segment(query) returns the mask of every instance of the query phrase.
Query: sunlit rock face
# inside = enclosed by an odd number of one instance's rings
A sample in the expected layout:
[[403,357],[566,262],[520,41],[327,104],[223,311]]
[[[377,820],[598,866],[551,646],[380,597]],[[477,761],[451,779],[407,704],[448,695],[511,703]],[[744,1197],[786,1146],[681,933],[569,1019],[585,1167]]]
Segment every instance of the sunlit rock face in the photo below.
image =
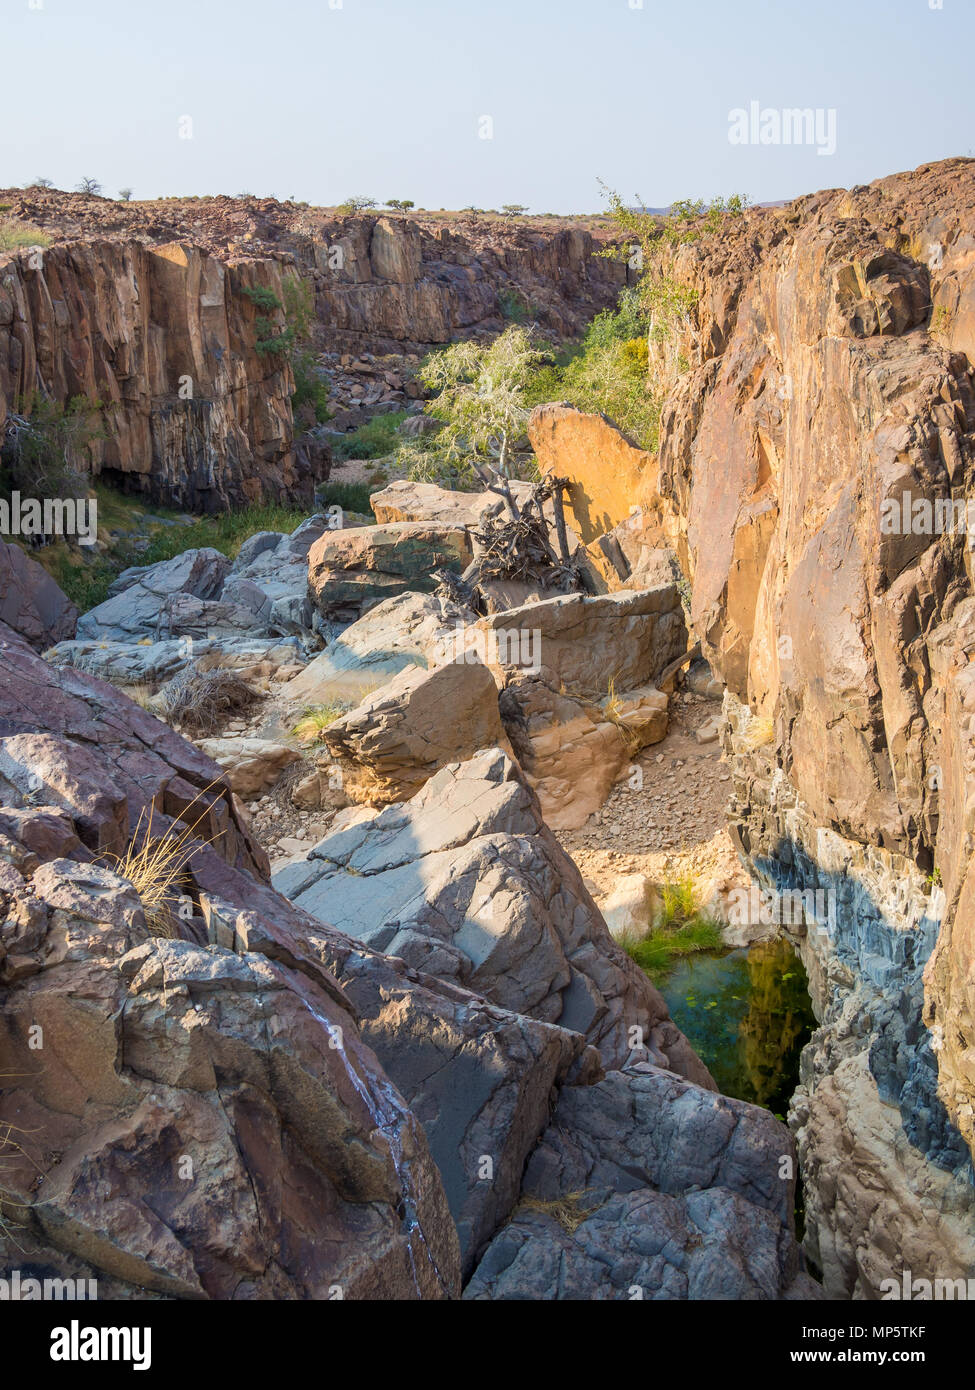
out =
[[734,812],[743,849],[770,883],[831,894],[833,917],[805,935],[802,947],[823,1023],[808,1051],[793,1116],[807,1179],[808,1245],[835,1295],[877,1296],[880,1280],[902,1270],[963,1274],[975,1258],[971,1177],[975,1092],[973,987],[972,826],[969,663],[973,621],[971,552],[965,530],[923,522],[968,497],[975,482],[975,411],[969,357],[975,343],[970,243],[975,217],[975,163],[951,161],[851,191],[813,195],[786,208],[750,212],[717,235],[677,250],[673,272],[698,292],[699,357],[669,396],[661,424],[660,491],[678,520],[677,552],[693,586],[691,622],[715,671],[728,687],[726,744],[736,763]]

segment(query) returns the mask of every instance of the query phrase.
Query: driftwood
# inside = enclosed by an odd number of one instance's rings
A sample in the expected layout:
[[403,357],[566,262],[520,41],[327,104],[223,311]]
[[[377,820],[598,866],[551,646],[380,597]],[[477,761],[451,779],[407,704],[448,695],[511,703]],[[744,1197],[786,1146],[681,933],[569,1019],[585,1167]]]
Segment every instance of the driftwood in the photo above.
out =
[[[486,489],[498,495],[500,502],[482,515],[481,529],[472,532],[477,556],[460,577],[436,570],[440,594],[483,614],[494,609],[496,600],[485,589],[493,581],[517,581],[538,589],[561,593],[590,591],[583,571],[571,558],[562,496],[569,483],[565,478],[547,478],[533,485],[530,494],[520,505],[512,494],[508,479],[476,462],[473,469]],[[552,522],[545,511],[550,501]]]

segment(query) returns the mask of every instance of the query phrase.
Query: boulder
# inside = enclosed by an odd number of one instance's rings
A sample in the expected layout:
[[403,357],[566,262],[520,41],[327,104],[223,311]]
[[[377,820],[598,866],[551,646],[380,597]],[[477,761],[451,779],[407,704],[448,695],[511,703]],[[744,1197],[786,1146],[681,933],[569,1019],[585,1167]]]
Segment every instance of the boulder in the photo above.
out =
[[[505,727],[528,781],[538,795],[545,821],[554,829],[579,828],[603,803],[634,754],[617,725],[604,714],[601,704],[572,698],[553,689],[540,679],[527,678],[510,685],[503,693],[501,705]],[[667,696],[663,697],[665,729]]]
[[465,1299],[684,1299],[761,1300],[822,1298],[822,1289],[802,1271],[792,1226],[796,1164],[792,1136],[767,1111],[702,1090],[650,1065],[611,1072],[590,1086],[564,1086],[550,1124],[526,1166],[521,1205],[491,1244],[465,1291]]
[[167,637],[180,635],[169,630],[167,606],[175,597],[183,595],[203,601],[218,599],[232,563],[228,558],[214,549],[204,548],[184,552],[168,560],[146,567],[135,567],[125,570],[111,586],[106,601],[82,615],[77,626],[77,637],[106,642],[129,642],[147,637]]
[[613,938],[630,937],[641,938],[647,935],[655,915],[661,904],[660,894],[656,884],[643,873],[630,873],[621,875],[615,879],[611,891],[599,900],[598,905]]
[[663,739],[668,727],[668,697],[651,684],[652,678],[685,651],[687,636],[677,587],[671,584],[647,591],[625,591],[593,597],[563,596],[480,619],[463,639],[489,665],[502,688],[501,709],[508,737],[542,804],[546,819],[556,829],[578,828],[603,804],[610,790],[640,749]]
[[74,635],[79,611],[39,563],[29,558],[20,547],[0,541],[0,622],[18,633],[36,649],[43,650]]
[[659,510],[633,506],[626,517],[610,530],[590,541],[576,558],[587,574],[594,593],[610,592],[620,589],[645,589],[680,581],[681,573],[677,558],[669,543],[669,533],[662,525]]
[[157,683],[204,655],[218,653],[222,664],[243,665],[269,659],[275,666],[305,661],[308,649],[320,646],[321,620],[308,600],[307,559],[309,549],[327,528],[328,519],[320,514],[310,517],[290,534],[260,532],[245,540],[234,562],[212,548],[185,551],[169,560],[124,571],[110,588],[108,600],[81,616],[75,642],[63,642],[53,649],[52,658],[60,664],[73,664],[121,684]]
[[414,666],[426,669],[444,662],[456,649],[459,631],[476,619],[472,612],[435,595],[405,592],[377,605],[335,637],[321,654],[308,663],[303,672],[288,684],[287,698],[313,705],[350,697],[358,701],[403,669]]
[[600,1052],[606,1065],[620,1065],[636,1048],[710,1086],[710,1076],[671,1022],[661,998],[642,971],[614,943],[577,870],[544,823],[537,800],[507,756],[498,748],[440,770],[409,803],[389,807],[373,819],[322,839],[304,862],[290,865],[275,875],[274,884],[300,908],[373,948],[403,958],[408,965],[472,989],[499,1006],[582,1033]]
[[686,631],[682,607],[676,585],[671,584],[644,591],[625,591],[597,596],[567,595],[479,619],[478,651],[504,685],[524,674],[537,677],[554,690],[562,690],[574,697],[605,698],[611,681],[616,691],[627,691],[652,682],[655,675],[687,650]]
[[536,406],[528,422],[528,436],[542,475],[569,478],[568,501],[575,527],[585,545],[617,526],[638,506],[659,509],[658,466],[654,455],[633,445],[619,429],[602,414],[587,414],[569,405],[553,403]]
[[350,794],[373,804],[409,799],[441,766],[469,758],[480,749],[508,745],[499,714],[498,689],[492,674],[481,664],[453,661],[430,670],[410,666],[324,730],[322,741],[336,759],[353,763],[359,782],[357,794],[347,782]]
[[120,853],[151,802],[154,808],[154,828],[161,834],[172,820],[198,821],[197,835],[208,843],[193,866],[219,876],[229,865],[264,879],[268,871],[266,854],[251,837],[229,791],[221,767],[112,686],[73,668],[57,669],[42,659],[9,629],[0,628],[4,649],[3,681],[0,685],[0,801],[11,807],[51,808],[68,814],[89,851]]
[[223,768],[232,791],[244,800],[261,794],[277,782],[285,768],[301,760],[301,754],[286,745],[259,738],[241,738],[224,737],[198,740],[198,747]]
[[464,527],[435,523],[401,523],[339,530],[326,533],[311,548],[308,559],[308,580],[311,597],[323,619],[338,622],[353,622],[379,603],[404,591],[429,592],[437,585],[431,571],[440,567],[460,574],[472,560],[471,543]]
[[501,1009],[457,986],[408,968],[401,960],[358,946],[334,932],[315,944],[354,1007],[362,1040],[372,1049],[422,1125],[440,1174],[459,1236],[463,1274],[468,1276],[491,1236],[507,1218],[518,1197],[525,1161],[549,1120],[550,1095],[569,1075],[602,1074],[598,1059],[579,1034]]
[[304,647],[298,638],[246,638],[230,639],[223,637],[199,640],[183,637],[159,641],[105,642],[90,640],[63,641],[44,655],[55,666],[72,666],[121,687],[146,685],[157,686],[167,681],[190,663],[204,657],[217,657],[221,666],[239,669],[262,667],[275,672],[288,665],[300,665],[304,659]]
[[409,523],[437,524],[463,527],[478,525],[485,506],[501,500],[491,493],[471,493],[446,489],[433,484],[406,480],[395,480],[382,490],[371,495],[370,503],[378,524]]
[[[358,1034],[348,1006],[328,972],[308,961],[301,973],[259,955],[150,937],[133,887],[97,866],[55,860],[41,866],[21,888],[20,900],[34,908],[35,973],[11,981],[0,947],[0,1058],[7,1081],[0,1103],[0,1124],[30,1128],[25,1144],[4,1155],[4,1201],[26,1214],[26,1230],[0,1225],[0,1258],[38,1260],[55,1276],[76,1270],[121,1298],[246,1299],[435,1299],[456,1296],[459,1288],[458,1238],[423,1131]],[[43,1030],[45,1066],[36,1066],[38,1029]],[[11,922],[0,917],[0,940],[5,946]]]

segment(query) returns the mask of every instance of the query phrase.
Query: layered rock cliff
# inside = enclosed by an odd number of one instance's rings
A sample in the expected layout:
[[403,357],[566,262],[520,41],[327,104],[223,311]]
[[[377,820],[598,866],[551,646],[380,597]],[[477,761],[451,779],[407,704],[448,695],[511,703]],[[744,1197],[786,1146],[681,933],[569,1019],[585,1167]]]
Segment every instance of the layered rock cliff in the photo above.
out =
[[315,285],[317,330],[321,346],[331,349],[395,353],[423,351],[459,338],[499,332],[509,317],[526,316],[560,337],[581,333],[597,310],[612,306],[629,272],[621,262],[598,254],[612,238],[612,229],[590,220],[522,219],[419,212],[406,216],[367,212],[349,216],[270,198],[225,197],[122,203],[107,199],[31,188],[0,193],[13,218],[23,219],[57,240],[137,241],[153,247],[187,241],[218,260],[240,257],[292,260]]
[[672,271],[697,293],[697,358],[670,395],[662,417],[659,485],[670,534],[693,586],[692,624],[727,688],[725,740],[736,769],[733,815],[742,849],[765,880],[781,889],[822,890],[825,908],[796,926],[822,1023],[807,1052],[792,1115],[805,1171],[809,1246],[834,1296],[876,1296],[881,1280],[909,1268],[916,1276],[965,1277],[975,1261],[975,1215],[971,1154],[975,1138],[975,943],[971,657],[975,642],[970,532],[943,522],[964,515],[975,472],[975,274],[975,162],[957,159],[855,189],[817,194],[780,209],[750,212],[718,235],[678,249]]
[[[596,312],[613,304],[628,272],[620,263],[597,254],[603,242],[585,228],[359,215],[345,217],[270,200],[217,198],[129,204],[32,188],[2,194],[11,221],[38,228],[53,245],[0,257],[0,425],[37,392],[61,405],[78,396],[101,405],[82,465],[156,502],[196,511],[213,511],[259,499],[305,503],[328,472],[328,445],[294,425],[291,404],[294,382],[286,354],[259,350],[262,293],[283,303],[282,274],[297,271],[312,288],[312,335],[319,348],[344,352],[421,353],[456,339],[498,333],[510,317],[530,317],[556,336],[578,335]],[[274,334],[285,329],[284,316],[274,312]]]
[[28,412],[35,393],[64,406],[78,396],[99,404],[92,436],[78,465],[142,493],[150,500],[206,512],[255,500],[311,501],[315,482],[327,474],[327,451],[309,441],[295,445],[291,403],[294,381],[285,355],[259,352],[257,291],[281,297],[281,264],[269,258],[218,258],[185,241],[154,245],[128,239],[74,241],[0,258],[0,423],[16,410]]

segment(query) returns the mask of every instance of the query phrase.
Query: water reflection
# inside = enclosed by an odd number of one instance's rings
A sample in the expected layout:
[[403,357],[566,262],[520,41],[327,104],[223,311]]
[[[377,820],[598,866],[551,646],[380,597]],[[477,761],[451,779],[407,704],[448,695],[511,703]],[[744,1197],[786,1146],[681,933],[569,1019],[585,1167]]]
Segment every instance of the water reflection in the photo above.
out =
[[708,1067],[722,1093],[765,1107],[784,1119],[790,1098],[798,1082],[800,1053],[815,1026],[805,970],[788,941],[780,939],[717,955],[691,956],[676,964],[667,976],[657,982],[673,1018]]

